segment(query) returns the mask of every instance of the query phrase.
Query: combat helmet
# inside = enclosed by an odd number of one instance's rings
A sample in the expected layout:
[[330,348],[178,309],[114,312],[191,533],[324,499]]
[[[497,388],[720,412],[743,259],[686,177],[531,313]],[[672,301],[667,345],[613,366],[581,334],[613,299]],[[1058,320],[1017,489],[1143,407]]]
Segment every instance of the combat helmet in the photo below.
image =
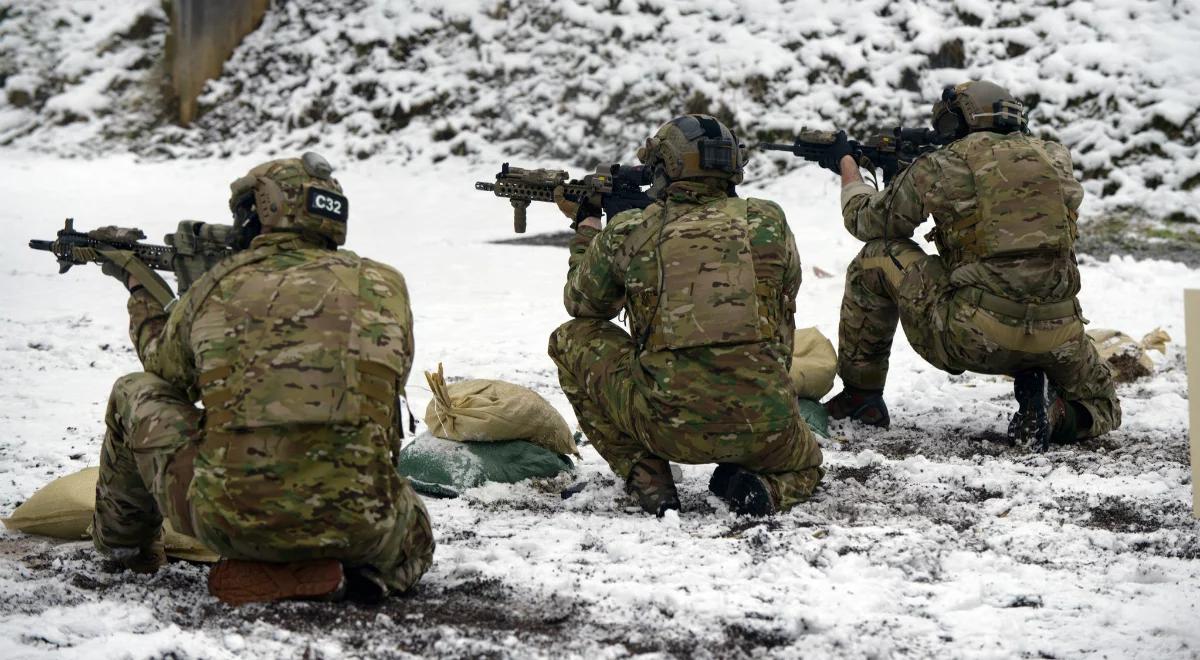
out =
[[941,99],[934,104],[932,114],[932,127],[939,137],[949,140],[957,139],[975,131],[991,131],[1001,133],[1008,133],[1016,131],[1027,132],[1028,122],[1024,105],[1004,88],[990,81],[969,81],[953,86],[944,87]]
[[235,224],[243,235],[258,233],[249,229],[251,224],[258,223],[262,232],[289,231],[319,237],[336,246],[345,244],[348,215],[348,200],[343,196],[341,186],[332,176],[333,169],[326,159],[313,152],[306,152],[299,158],[276,159],[256,166],[245,176],[238,179],[231,184],[230,208],[235,217]]
[[715,179],[734,185],[742,181],[745,158],[743,149],[730,129],[710,115],[690,114],[677,117],[663,125],[637,152],[637,158],[653,172],[653,183],[648,193],[656,198],[670,182],[682,180]]

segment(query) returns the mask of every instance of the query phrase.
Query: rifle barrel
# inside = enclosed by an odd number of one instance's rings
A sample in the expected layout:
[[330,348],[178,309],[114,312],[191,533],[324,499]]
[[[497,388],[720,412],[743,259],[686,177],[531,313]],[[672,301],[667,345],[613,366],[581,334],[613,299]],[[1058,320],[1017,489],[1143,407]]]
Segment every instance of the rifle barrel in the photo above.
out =
[[475,182],[475,189],[482,191],[494,191],[495,187],[495,184],[490,182]]
[[774,143],[759,143],[758,148],[762,150],[769,150],[793,152],[795,151],[796,145],[792,144]]
[[48,251],[52,250],[53,241],[39,240],[34,239],[29,241],[29,247],[36,250]]

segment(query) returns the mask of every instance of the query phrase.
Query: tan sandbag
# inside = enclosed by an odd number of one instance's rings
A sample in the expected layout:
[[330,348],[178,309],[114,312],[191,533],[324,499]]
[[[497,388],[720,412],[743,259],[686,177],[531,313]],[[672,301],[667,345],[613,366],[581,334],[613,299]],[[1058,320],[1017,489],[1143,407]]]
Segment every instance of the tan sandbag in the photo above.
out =
[[790,371],[790,378],[798,397],[818,401],[832,389],[837,365],[837,358],[833,343],[814,327],[795,330],[792,363]]
[[[163,529],[164,533],[164,546],[166,554],[170,557],[191,561],[213,563],[220,560],[220,555],[207,548],[199,540],[176,531],[172,527],[169,521],[164,519]],[[87,535],[90,539],[92,530],[88,529]]]
[[[91,539],[90,529],[95,508],[95,494],[98,477],[98,467],[91,467],[55,480],[40,489],[14,511],[11,516],[2,520],[6,528],[30,534],[74,541]],[[192,561],[215,562],[220,557],[206,548],[198,540],[172,530],[168,521],[164,521],[164,544],[167,555]]]
[[1172,338],[1160,328],[1156,328],[1139,342],[1128,335],[1119,331],[1110,329],[1094,329],[1086,332],[1094,343],[1102,360],[1106,361],[1115,370],[1114,379],[1118,382],[1129,382],[1151,375],[1155,366],[1153,360],[1148,356],[1148,351],[1155,350],[1166,356],[1167,344]]
[[439,364],[437,373],[426,371],[425,375],[434,397],[426,408],[425,421],[434,437],[465,442],[525,440],[559,454],[579,455],[567,423],[548,401],[530,389],[503,381],[479,379],[461,381],[448,385],[445,380],[443,366]]

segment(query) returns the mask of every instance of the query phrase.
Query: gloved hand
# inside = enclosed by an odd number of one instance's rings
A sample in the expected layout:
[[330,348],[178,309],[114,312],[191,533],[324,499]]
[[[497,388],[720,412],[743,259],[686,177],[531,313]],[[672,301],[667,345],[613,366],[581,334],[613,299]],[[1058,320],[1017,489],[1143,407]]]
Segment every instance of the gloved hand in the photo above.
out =
[[579,202],[567,199],[564,194],[565,188],[560,185],[554,189],[554,200],[560,211],[572,221],[572,228],[576,228],[580,222],[590,217],[600,218],[603,212],[601,198],[598,192]]
[[[121,282],[126,289],[131,291],[135,288],[140,285],[136,278],[132,277],[128,270],[117,262],[110,259],[105,258],[101,266],[102,273],[116,279]],[[118,251],[132,258],[134,254]]]
[[89,249],[87,260],[101,263],[103,273],[120,281],[131,292],[140,288],[144,290],[166,310],[175,302],[175,294],[163,278],[145,264],[131,251],[104,248],[93,250]]
[[835,140],[829,147],[828,158],[821,160],[820,165],[836,174],[841,175],[841,162],[844,156],[850,155],[855,158],[855,144],[852,144],[844,130],[839,130],[836,134]]

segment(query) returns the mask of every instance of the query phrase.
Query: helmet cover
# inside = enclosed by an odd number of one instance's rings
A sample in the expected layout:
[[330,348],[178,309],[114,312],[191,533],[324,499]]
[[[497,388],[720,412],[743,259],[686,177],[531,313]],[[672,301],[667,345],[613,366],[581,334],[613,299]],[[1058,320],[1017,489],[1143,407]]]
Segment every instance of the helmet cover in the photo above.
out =
[[289,231],[321,237],[338,246],[345,244],[348,215],[348,200],[343,196],[341,186],[332,176],[333,167],[323,157],[313,152],[306,152],[302,157],[273,160],[256,166],[245,176],[231,183],[230,209],[236,213],[252,195],[254,207],[264,232]]

